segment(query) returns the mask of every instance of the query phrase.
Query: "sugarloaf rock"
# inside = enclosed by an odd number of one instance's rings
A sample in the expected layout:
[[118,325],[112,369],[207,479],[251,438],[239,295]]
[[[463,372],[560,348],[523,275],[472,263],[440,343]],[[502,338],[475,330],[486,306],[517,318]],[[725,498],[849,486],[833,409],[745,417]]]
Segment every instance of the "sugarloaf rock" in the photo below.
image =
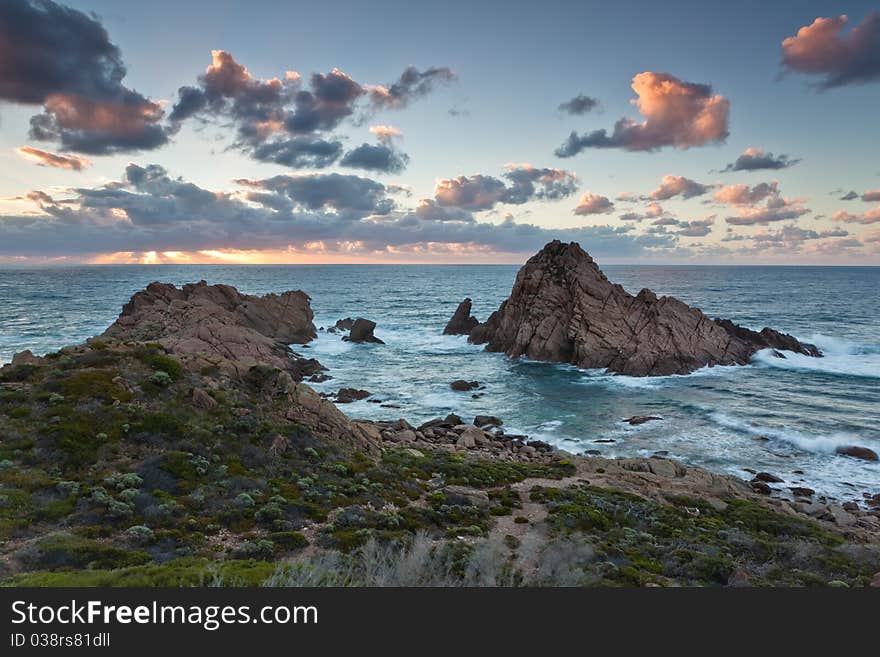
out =
[[468,341],[485,345],[488,350],[541,361],[569,363],[585,369],[603,368],[610,372],[634,376],[652,376],[690,373],[705,366],[747,364],[755,352],[767,348],[820,356],[818,348],[768,328],[758,332],[738,326],[727,320],[715,320],[673,297],[659,297],[646,288],[633,297],[622,287],[609,281],[589,255],[576,243],[550,242],[519,270],[510,296],[486,321],[471,330]]

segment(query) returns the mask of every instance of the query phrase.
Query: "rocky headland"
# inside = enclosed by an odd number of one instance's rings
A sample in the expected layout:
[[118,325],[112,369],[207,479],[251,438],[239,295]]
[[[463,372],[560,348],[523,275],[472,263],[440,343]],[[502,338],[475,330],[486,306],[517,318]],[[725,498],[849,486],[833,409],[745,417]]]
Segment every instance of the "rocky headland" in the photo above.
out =
[[[0,580],[16,585],[393,584],[414,585],[501,584],[637,586],[699,586],[880,585],[880,495],[866,495],[862,505],[821,498],[807,488],[787,489],[779,476],[757,472],[752,482],[691,467],[664,457],[613,459],[568,454],[540,441],[505,432],[503,418],[446,416],[415,426],[404,420],[377,422],[351,419],[302,381],[301,359],[286,345],[306,343],[316,335],[308,296],[299,291],[253,298],[227,286],[188,285],[181,288],[155,283],[135,295],[104,335],[44,356],[22,353],[0,370]],[[525,302],[523,285],[532,275],[519,273],[516,294],[499,312]],[[551,287],[575,305],[564,270]],[[339,402],[364,398],[368,391],[342,389]],[[675,300],[664,302],[692,320],[695,312]],[[540,322],[531,335],[558,335],[551,325]],[[377,554],[382,555],[385,580],[375,580]],[[580,262],[579,249],[550,245]],[[572,276],[588,286],[599,274]],[[622,314],[624,296],[607,300]],[[500,318],[482,327],[508,325]]]
[[[743,365],[760,349],[774,349],[783,358],[781,351],[792,351],[816,357],[822,356],[816,347],[769,328],[756,332],[723,319],[713,319],[673,297],[658,297],[646,288],[634,296],[609,281],[589,255],[576,243],[565,244],[555,240],[549,243],[519,270],[510,296],[487,320],[468,331],[470,341],[514,358],[522,356],[534,360],[572,364],[583,369],[601,368],[613,373],[635,376],[658,376],[689,373],[706,366]],[[466,298],[449,324],[464,333],[462,319],[470,310],[470,300]]]

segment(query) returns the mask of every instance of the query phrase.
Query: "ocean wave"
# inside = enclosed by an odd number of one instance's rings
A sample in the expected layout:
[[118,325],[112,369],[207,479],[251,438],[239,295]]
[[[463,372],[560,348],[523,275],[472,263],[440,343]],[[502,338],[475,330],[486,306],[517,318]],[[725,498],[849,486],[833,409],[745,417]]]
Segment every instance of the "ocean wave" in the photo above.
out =
[[875,448],[880,446],[876,440],[844,432],[836,432],[820,436],[810,434],[785,428],[779,428],[762,426],[736,418],[721,412],[714,412],[709,414],[708,418],[719,426],[755,437],[761,436],[774,440],[783,441],[801,450],[819,454],[834,454],[839,447],[857,445]]
[[670,375],[638,377],[609,373],[602,369],[580,370],[586,375],[580,380],[581,384],[596,384],[633,389],[653,389],[665,386],[671,383],[686,383],[704,377],[712,377],[734,375],[741,371],[751,369],[751,364],[741,366],[706,366],[687,374],[676,374]]
[[817,334],[806,340],[815,344],[824,353],[820,359],[788,351],[783,352],[786,358],[780,358],[774,355],[774,351],[770,349],[761,350],[754,355],[753,359],[759,366],[780,369],[822,373],[843,376],[850,376],[868,378],[880,378],[880,350],[876,347],[821,334]]

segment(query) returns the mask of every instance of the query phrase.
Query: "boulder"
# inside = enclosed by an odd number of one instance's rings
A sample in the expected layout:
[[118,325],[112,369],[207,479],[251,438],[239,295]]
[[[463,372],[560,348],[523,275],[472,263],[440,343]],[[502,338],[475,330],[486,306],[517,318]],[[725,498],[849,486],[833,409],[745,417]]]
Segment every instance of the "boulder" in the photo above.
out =
[[770,473],[764,472],[758,472],[754,478],[759,481],[762,481],[768,483],[782,483],[785,481],[783,479],[777,476]]
[[382,340],[374,336],[373,333],[376,327],[376,323],[370,320],[358,317],[354,322],[348,336],[343,337],[344,341],[359,343],[368,343],[385,344]]
[[473,424],[478,427],[484,427],[489,426],[500,427],[503,423],[501,419],[495,416],[485,415],[477,415],[474,419]]
[[336,403],[351,403],[355,401],[365,399],[371,395],[370,391],[351,388],[341,388],[336,394]]
[[633,416],[623,420],[623,421],[633,426],[641,425],[650,421],[662,420],[662,418],[657,416]]
[[874,451],[868,448],[859,446],[841,446],[836,448],[836,453],[852,457],[869,461],[878,461],[878,454]]
[[452,317],[444,329],[443,334],[450,335],[468,335],[475,327],[479,325],[479,320],[475,317],[471,315],[471,308],[472,302],[470,298],[465,298],[459,305]]
[[303,379],[288,345],[306,343],[316,336],[309,296],[300,290],[261,296],[244,295],[229,285],[209,285],[203,281],[178,288],[173,285],[155,282],[133,295],[115,322],[101,336],[126,341],[161,343],[165,349],[196,370],[206,366],[215,366],[231,374],[236,374],[257,363],[267,364],[286,371],[296,380]]
[[353,328],[354,320],[350,317],[346,318],[337,320],[333,328],[337,331],[349,331]]
[[455,391],[468,391],[476,389],[480,385],[478,381],[468,381],[460,379],[452,382],[449,386]]
[[441,489],[445,503],[450,505],[486,507],[490,506],[490,499],[488,495],[485,491],[478,490],[456,485],[450,485]]
[[588,254],[576,243],[565,244],[554,240],[529,260],[518,273],[510,297],[483,323],[473,329],[468,337],[471,342],[486,345],[487,350],[505,353],[512,358],[523,356],[533,360],[568,363],[584,369],[604,369],[610,372],[634,376],[687,374],[705,366],[747,364],[755,352],[768,347],[794,351],[812,356],[821,356],[817,348],[771,329],[754,332],[724,320],[714,320],[674,297],[659,297],[645,288],[635,296],[609,281]]
[[214,408],[218,405],[218,402],[212,397],[202,388],[194,388],[192,392],[192,403],[195,407],[208,410]]

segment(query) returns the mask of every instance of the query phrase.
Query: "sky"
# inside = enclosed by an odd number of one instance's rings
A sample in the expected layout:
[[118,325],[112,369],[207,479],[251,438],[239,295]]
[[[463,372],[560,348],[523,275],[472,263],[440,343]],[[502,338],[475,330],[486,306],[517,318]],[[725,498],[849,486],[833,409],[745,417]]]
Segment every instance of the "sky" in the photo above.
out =
[[880,265],[880,130],[880,12],[869,2],[561,2],[353,2],[168,2],[1,0],[0,5],[0,264],[133,263],[519,263],[551,239],[574,240],[603,263]]

